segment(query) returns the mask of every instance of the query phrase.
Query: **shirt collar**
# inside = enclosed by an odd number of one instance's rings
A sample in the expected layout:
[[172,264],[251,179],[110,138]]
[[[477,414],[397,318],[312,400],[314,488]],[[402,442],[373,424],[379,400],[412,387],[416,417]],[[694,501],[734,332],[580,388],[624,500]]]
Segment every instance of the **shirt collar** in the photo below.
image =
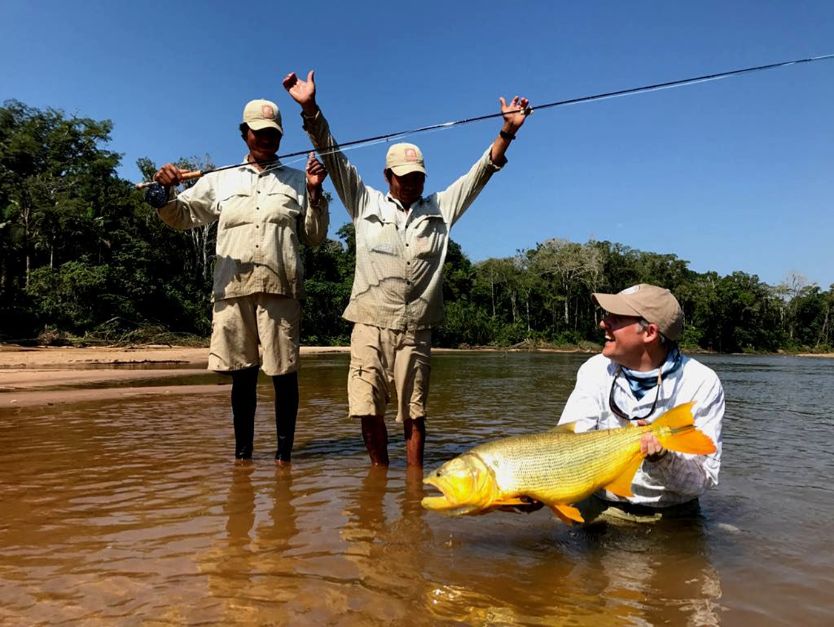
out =
[[244,156],[241,165],[245,167],[252,170],[258,174],[264,174],[273,170],[279,169],[283,167],[283,165],[280,160],[276,157],[275,161],[272,162],[268,165],[261,171],[256,170],[253,164],[249,162],[247,158],[248,154]]
[[411,205],[411,207],[407,210],[405,209],[400,201],[391,195],[390,191],[386,193],[386,199],[397,206],[398,209],[402,211],[407,212],[411,211],[415,206],[419,204],[423,201],[423,197],[421,197]]

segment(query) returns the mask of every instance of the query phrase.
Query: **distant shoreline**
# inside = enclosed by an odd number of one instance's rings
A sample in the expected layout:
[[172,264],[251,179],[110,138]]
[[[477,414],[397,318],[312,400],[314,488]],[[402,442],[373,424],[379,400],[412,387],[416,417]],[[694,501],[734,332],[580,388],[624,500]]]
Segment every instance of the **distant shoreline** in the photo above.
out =
[[[152,345],[92,347],[27,347],[10,344],[0,344],[0,377],[5,369],[82,369],[90,367],[154,364],[184,366],[205,367],[208,359],[208,347]],[[599,347],[571,347],[515,345],[510,347],[488,347],[432,348],[433,352],[440,353],[465,352],[537,352],[590,354],[598,351]],[[301,346],[301,355],[350,352],[348,346]],[[834,358],[834,353],[789,353],[781,352],[773,355],[824,358]],[[713,354],[706,351],[684,351],[696,354]]]

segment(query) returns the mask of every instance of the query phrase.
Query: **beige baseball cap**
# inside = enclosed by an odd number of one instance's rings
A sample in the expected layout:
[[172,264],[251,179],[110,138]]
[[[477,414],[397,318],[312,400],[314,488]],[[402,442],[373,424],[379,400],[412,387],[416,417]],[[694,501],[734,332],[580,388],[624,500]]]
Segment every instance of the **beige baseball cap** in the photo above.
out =
[[242,122],[247,124],[253,131],[257,131],[267,128],[272,128],[276,129],[283,134],[281,115],[277,105],[271,101],[263,99],[256,99],[248,102],[243,111],[243,117]]
[[662,288],[649,284],[638,284],[625,289],[616,294],[593,293],[592,297],[604,310],[613,314],[620,315],[641,317],[648,322],[656,324],[662,334],[670,340],[677,341],[682,336],[684,321],[683,312],[677,300],[668,289]]
[[419,172],[426,173],[423,155],[421,151],[416,145],[408,143],[398,143],[392,145],[387,152],[385,169],[391,169],[398,176],[402,176],[412,172]]

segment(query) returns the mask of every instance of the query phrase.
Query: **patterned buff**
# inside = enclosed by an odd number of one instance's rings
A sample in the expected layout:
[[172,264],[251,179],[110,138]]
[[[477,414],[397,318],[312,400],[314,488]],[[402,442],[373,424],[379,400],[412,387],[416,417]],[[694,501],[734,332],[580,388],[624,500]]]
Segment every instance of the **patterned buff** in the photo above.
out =
[[623,367],[622,372],[628,382],[631,389],[636,398],[640,400],[645,394],[656,386],[658,381],[658,370],[660,370],[661,377],[665,378],[675,372],[681,367],[682,361],[682,356],[678,347],[674,346],[667,354],[666,359],[660,368],[645,372],[636,371]]

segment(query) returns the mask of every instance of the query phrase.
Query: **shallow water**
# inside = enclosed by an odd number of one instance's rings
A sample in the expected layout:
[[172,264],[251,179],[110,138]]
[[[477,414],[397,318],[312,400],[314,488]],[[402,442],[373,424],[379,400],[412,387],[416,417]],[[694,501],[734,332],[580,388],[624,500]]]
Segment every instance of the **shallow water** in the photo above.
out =
[[[585,529],[565,526],[544,510],[529,515],[500,513],[454,520],[420,509],[421,477],[406,472],[401,434],[390,420],[392,467],[386,471],[369,470],[357,426],[347,419],[345,399],[346,354],[305,356],[301,373],[302,397],[293,467],[279,470],[273,463],[272,389],[266,378],[260,383],[255,463],[239,467],[230,462],[233,444],[226,385],[200,395],[130,398],[77,404],[0,410],[0,622],[11,624],[99,623],[444,624],[834,624],[834,560],[829,544],[834,528],[830,407],[834,404],[834,360],[781,357],[703,357],[721,375],[728,400],[721,485],[702,499],[702,517],[694,521],[648,525],[598,525]],[[475,444],[504,435],[541,430],[555,423],[584,355],[514,353],[454,353],[434,356],[426,468],[431,468]],[[188,373],[182,383],[215,382],[211,373],[198,381]]]

